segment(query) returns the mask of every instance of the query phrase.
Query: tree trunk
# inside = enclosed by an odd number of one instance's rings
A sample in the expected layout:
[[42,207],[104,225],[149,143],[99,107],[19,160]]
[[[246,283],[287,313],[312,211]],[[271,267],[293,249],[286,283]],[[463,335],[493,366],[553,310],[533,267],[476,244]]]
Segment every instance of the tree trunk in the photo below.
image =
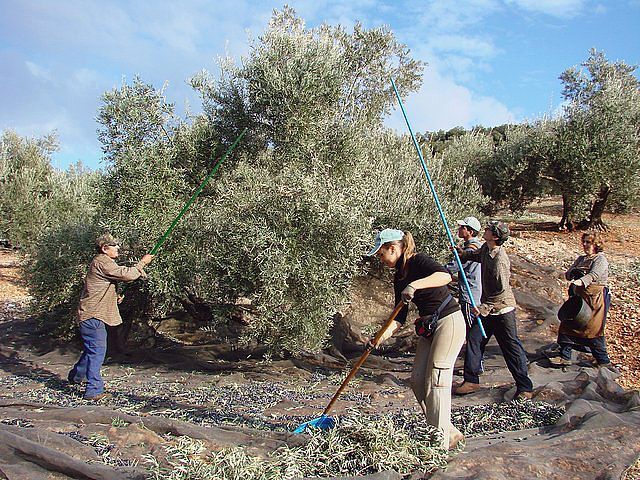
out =
[[605,231],[608,229],[607,225],[603,222],[602,217],[607,201],[611,191],[610,187],[607,185],[602,185],[597,198],[593,203],[589,217],[587,221],[581,223],[580,227],[586,229],[591,229]]
[[562,197],[563,210],[561,219],[558,228],[561,230],[567,229],[571,231],[574,227],[572,222],[570,220],[570,204],[569,195],[563,192]]
[[139,284],[132,284],[126,289],[123,301],[119,306],[120,311],[123,323],[116,327],[110,327],[108,330],[108,355],[114,355],[126,353],[130,350],[127,345],[128,340],[135,323],[144,321],[148,316],[149,304],[148,297]]

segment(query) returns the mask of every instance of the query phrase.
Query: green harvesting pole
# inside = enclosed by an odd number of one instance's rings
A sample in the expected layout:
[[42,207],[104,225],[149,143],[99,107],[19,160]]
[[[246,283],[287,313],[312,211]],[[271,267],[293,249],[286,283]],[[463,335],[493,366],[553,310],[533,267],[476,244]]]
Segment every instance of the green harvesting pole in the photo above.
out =
[[159,249],[164,243],[181,218],[193,203],[204,188],[207,183],[216,172],[220,165],[237,145],[248,129],[246,127],[236,139],[233,144],[229,147],[225,153],[215,165],[211,171],[204,180],[173,221],[167,230],[157,242],[149,254],[155,255]]

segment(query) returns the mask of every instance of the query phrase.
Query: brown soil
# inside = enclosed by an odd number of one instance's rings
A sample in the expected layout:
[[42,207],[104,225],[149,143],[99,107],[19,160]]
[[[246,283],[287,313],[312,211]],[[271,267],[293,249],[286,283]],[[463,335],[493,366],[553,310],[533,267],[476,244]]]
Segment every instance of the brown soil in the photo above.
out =
[[5,249],[0,249],[0,302],[8,301],[12,301],[18,298],[25,298],[28,294],[23,278],[20,266],[20,257],[14,251]]

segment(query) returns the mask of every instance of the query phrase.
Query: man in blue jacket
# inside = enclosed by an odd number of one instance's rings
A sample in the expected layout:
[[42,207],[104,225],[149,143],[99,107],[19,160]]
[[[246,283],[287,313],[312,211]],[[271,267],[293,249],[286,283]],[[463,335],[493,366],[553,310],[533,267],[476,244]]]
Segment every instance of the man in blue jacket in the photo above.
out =
[[[465,378],[478,376],[482,371],[481,336],[476,316],[472,311],[472,303],[461,279],[458,277],[459,302],[467,327],[465,354],[464,364]],[[462,248],[463,252],[473,252],[481,247],[482,243],[477,236],[482,228],[478,219],[470,215],[462,220],[457,220],[458,228],[457,236],[464,241]],[[476,306],[480,304],[482,292],[481,263],[469,261],[462,265]],[[454,393],[461,396],[479,389],[479,384],[466,382],[454,388]],[[446,266],[452,275],[460,272],[456,262],[451,262]]]

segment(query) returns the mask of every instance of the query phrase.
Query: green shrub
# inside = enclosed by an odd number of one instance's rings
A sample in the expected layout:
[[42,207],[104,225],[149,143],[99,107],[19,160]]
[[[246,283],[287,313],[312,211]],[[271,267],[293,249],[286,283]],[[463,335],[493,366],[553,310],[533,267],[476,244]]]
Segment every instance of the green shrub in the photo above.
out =
[[68,338],[74,334],[77,321],[77,308],[88,264],[95,254],[94,240],[99,232],[98,226],[91,223],[79,222],[77,223],[65,223],[44,233],[35,245],[25,269],[29,290],[33,298],[32,307],[36,313],[42,314],[45,318],[54,317],[56,325],[55,334]]

